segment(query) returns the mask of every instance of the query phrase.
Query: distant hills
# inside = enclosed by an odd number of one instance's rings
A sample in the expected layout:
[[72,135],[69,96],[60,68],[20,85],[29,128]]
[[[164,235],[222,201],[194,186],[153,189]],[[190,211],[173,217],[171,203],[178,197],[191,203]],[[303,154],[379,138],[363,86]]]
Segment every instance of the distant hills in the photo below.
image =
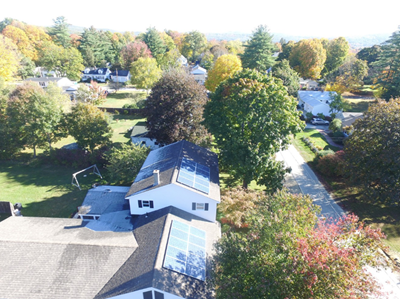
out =
[[[373,34],[365,36],[352,37],[348,37],[344,36],[349,43],[352,49],[360,49],[366,47],[370,47],[374,45],[378,45],[386,41],[390,37],[391,33],[385,34]],[[228,40],[226,41],[234,40],[238,40],[245,41],[249,39],[252,33],[245,33],[231,32],[229,33],[204,33],[208,40]],[[316,38],[313,36],[299,36],[281,33],[272,33],[274,37],[273,40],[275,42],[279,42],[283,38],[287,41],[292,40],[297,42],[302,39]],[[69,27],[70,33],[79,34],[83,32],[85,27],[70,25]],[[115,32],[119,32],[116,30],[101,28],[97,28],[95,29],[106,31]],[[135,32],[135,34],[139,34],[141,32]],[[322,36],[318,36],[317,38],[322,38]],[[331,39],[331,37],[327,37],[325,38]]]

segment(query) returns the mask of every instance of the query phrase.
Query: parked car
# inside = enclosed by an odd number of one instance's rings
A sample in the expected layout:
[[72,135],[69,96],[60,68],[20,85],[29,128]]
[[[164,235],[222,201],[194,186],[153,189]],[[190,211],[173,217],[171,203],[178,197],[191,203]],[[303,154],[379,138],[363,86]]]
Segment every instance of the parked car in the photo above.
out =
[[311,120],[311,123],[314,125],[329,125],[329,121],[324,120],[319,118],[315,118]]

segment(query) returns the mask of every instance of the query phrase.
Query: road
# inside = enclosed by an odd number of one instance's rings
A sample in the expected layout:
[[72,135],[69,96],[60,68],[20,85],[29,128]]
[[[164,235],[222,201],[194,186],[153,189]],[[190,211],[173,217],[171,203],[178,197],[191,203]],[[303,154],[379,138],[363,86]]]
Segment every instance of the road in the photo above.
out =
[[[289,150],[281,151],[277,154],[277,160],[284,161],[285,165],[291,168],[290,180],[295,182],[297,185],[296,187],[292,186],[291,187],[311,196],[315,204],[321,206],[321,216],[328,218],[336,219],[345,214],[342,208],[337,204],[319,181],[314,173],[293,145],[290,145],[288,149]],[[400,299],[400,275],[391,271],[390,269],[381,269],[369,268],[368,270],[374,275],[376,279],[382,286],[383,291],[388,294],[387,298],[394,299]]]

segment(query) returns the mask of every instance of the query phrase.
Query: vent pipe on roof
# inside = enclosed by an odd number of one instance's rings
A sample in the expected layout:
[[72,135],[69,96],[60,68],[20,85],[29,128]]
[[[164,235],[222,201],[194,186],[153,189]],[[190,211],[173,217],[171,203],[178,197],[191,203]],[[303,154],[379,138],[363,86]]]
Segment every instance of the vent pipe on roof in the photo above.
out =
[[153,172],[154,182],[153,186],[156,186],[160,183],[159,170],[154,170]]

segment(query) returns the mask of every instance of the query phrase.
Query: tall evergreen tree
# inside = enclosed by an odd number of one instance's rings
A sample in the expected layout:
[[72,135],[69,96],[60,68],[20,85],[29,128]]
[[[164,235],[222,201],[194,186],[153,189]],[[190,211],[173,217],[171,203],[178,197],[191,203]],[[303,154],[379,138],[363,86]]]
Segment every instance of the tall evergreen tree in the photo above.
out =
[[376,62],[372,64],[378,70],[377,77],[377,82],[382,88],[382,97],[387,100],[400,96],[400,25],[398,30],[394,32],[391,36],[387,41],[383,43],[382,48],[382,52],[380,53]]
[[85,66],[104,66],[107,61],[108,63],[110,59],[111,49],[111,41],[107,36],[105,32],[96,30],[93,26],[88,29],[85,28],[84,32],[82,34],[81,43],[79,49],[83,57]]
[[166,49],[166,47],[164,43],[156,29],[153,27],[149,28],[148,28],[146,32],[143,36],[143,40],[147,45],[152,53],[153,57],[157,58],[157,56],[161,54],[161,55],[165,53]]
[[275,60],[272,56],[276,48],[276,47],[272,41],[273,36],[269,32],[267,26],[261,25],[254,31],[250,40],[246,46],[245,44],[245,51],[241,56],[243,68],[255,69],[261,72],[264,72],[274,65]]
[[68,30],[69,25],[66,20],[67,19],[63,16],[59,16],[54,21],[53,19],[54,25],[48,29],[48,33],[53,39],[56,44],[61,46],[65,48],[71,46],[71,41],[70,34]]

